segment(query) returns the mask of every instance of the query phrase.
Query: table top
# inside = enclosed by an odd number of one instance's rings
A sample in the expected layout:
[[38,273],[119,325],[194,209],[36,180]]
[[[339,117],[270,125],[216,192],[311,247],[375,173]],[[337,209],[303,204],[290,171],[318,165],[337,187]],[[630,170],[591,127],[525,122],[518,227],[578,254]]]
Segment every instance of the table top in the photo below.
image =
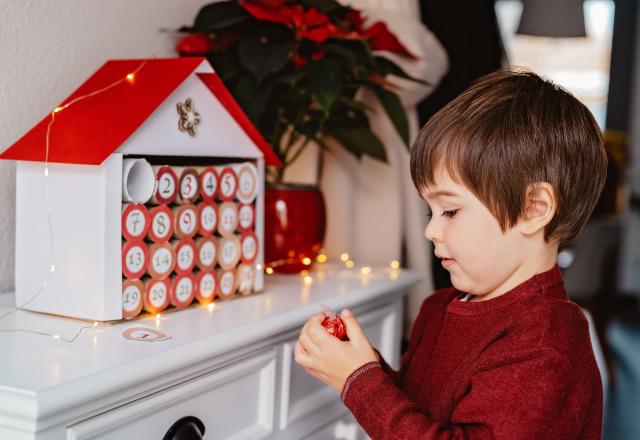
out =
[[[14,310],[14,295],[0,295],[0,403],[0,414],[19,396],[37,400],[39,406],[48,394],[52,405],[56,405],[53,390],[64,390],[66,397],[100,395],[107,392],[106,387],[124,388],[152,376],[159,377],[166,373],[236,349],[300,326],[324,305],[338,312],[344,308],[352,307],[394,294],[403,294],[420,279],[414,272],[400,269],[374,268],[370,273],[335,265],[320,265],[306,277],[297,275],[272,275],[266,277],[264,291],[249,296],[218,302],[213,306],[195,306],[162,314],[159,320],[149,315],[134,320],[115,323],[94,323],[22,310]],[[162,341],[150,342],[131,341],[124,338],[123,331],[136,324],[160,329],[171,338]]]

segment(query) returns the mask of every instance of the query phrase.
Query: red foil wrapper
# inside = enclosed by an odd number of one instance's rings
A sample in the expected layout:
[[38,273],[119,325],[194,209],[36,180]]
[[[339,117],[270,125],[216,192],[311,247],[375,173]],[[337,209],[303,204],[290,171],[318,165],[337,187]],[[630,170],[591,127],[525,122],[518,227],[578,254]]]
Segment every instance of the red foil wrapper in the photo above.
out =
[[330,334],[341,340],[347,340],[346,335],[346,327],[343,321],[339,317],[334,315],[335,316],[326,316],[321,323],[326,329]]

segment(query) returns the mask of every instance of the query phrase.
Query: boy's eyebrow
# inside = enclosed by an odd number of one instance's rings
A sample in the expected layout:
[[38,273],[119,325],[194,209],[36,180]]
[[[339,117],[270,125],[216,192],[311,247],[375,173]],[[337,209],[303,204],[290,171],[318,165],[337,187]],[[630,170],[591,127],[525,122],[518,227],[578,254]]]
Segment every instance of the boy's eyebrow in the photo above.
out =
[[426,198],[436,198],[442,196],[449,196],[456,197],[460,196],[456,193],[451,191],[443,190],[439,190],[441,191],[436,191],[426,194]]

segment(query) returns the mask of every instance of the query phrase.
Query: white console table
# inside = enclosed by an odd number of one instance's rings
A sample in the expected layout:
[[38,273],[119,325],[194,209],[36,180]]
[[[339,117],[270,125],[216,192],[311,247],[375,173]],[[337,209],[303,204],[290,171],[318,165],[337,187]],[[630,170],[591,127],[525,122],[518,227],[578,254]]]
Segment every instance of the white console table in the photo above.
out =
[[[164,314],[158,321],[152,317],[115,324],[104,324],[84,329],[72,344],[61,339],[72,339],[80,327],[94,324],[19,310],[0,320],[0,342],[0,439],[13,440],[79,439],[161,440],[176,421],[188,415],[197,418],[205,427],[204,439],[359,439],[365,436],[340,401],[338,393],[310,376],[293,361],[292,350],[302,324],[324,304],[338,312],[343,308],[351,308],[359,319],[372,343],[395,368],[399,359],[403,297],[419,279],[413,272],[378,268],[365,276],[358,270],[325,265],[311,273],[312,281],[296,275],[267,277],[265,291],[252,296],[216,303],[215,307],[194,307]],[[123,329],[136,324],[159,328],[172,338],[163,341],[143,342],[124,340]],[[13,307],[13,295],[0,295],[0,317]],[[19,330],[24,329],[59,335],[60,339]]]

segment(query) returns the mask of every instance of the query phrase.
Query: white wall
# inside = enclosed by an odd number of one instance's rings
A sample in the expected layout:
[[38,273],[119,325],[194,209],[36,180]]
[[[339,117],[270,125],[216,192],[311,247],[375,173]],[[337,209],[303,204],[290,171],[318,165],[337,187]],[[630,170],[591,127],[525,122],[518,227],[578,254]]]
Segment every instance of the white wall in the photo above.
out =
[[[0,106],[0,151],[8,147],[33,126],[108,59],[175,56],[174,47],[177,36],[160,30],[177,28],[184,24],[191,24],[199,8],[210,1],[201,0],[0,0]],[[13,162],[0,161],[0,292],[12,291],[14,284],[15,176],[15,166]]]

